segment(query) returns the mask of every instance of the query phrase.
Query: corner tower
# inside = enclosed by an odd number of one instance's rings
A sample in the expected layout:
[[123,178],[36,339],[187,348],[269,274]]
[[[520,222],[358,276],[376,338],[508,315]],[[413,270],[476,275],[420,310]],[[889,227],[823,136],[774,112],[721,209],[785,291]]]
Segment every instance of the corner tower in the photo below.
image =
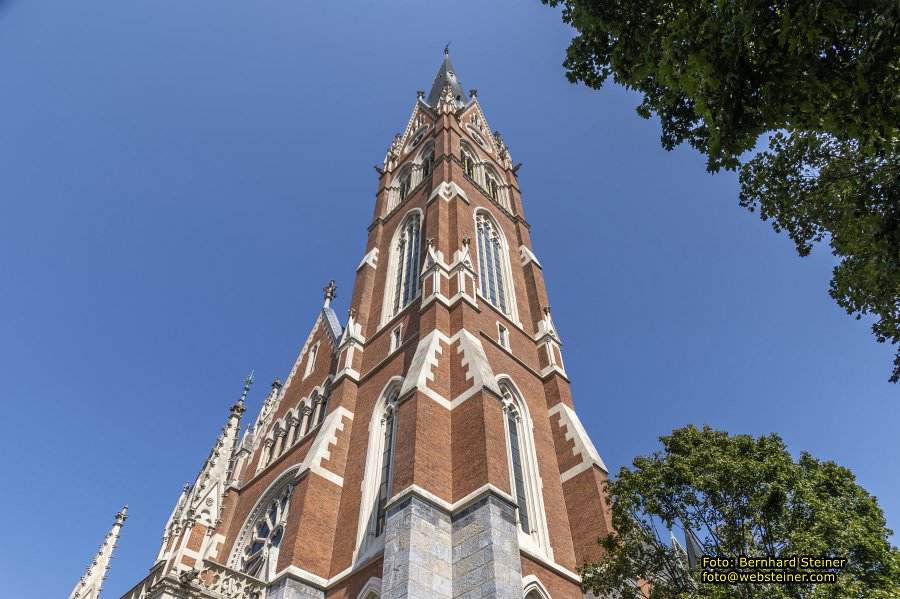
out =
[[465,94],[447,51],[429,93],[419,92],[407,128],[392,141],[383,163],[365,252],[359,264],[345,327],[331,308],[334,285],[326,287],[325,302],[284,385],[276,380],[253,426],[237,441],[238,412],[229,421],[213,453],[226,467],[211,469],[194,484],[217,489],[210,499],[186,488],[168,524],[164,544],[149,577],[124,597],[135,599],[187,596],[284,599],[302,597],[369,599],[373,597],[458,598],[582,597],[576,567],[597,555],[596,537],[611,529],[602,488],[607,470],[575,414],[557,332],[553,322],[540,263],[533,251],[513,160],[500,134],[491,131],[474,90]]

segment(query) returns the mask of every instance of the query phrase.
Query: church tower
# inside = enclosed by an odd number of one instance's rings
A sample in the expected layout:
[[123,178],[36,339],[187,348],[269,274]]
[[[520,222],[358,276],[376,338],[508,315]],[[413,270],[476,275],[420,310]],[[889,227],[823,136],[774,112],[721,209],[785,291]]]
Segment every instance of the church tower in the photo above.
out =
[[333,282],[325,288],[325,302],[284,384],[276,379],[256,419],[240,434],[250,380],[227,416],[221,433],[195,481],[184,489],[165,528],[162,546],[148,576],[122,599],[219,598],[249,599],[514,598],[582,598],[577,566],[598,556],[597,537],[611,530],[603,489],[607,471],[574,411],[559,338],[551,314],[541,266],[532,246],[514,164],[500,133],[491,132],[475,91],[464,92],[447,51],[429,93],[419,92],[407,126],[390,144],[380,175],[373,215],[344,326],[329,304],[336,294]]

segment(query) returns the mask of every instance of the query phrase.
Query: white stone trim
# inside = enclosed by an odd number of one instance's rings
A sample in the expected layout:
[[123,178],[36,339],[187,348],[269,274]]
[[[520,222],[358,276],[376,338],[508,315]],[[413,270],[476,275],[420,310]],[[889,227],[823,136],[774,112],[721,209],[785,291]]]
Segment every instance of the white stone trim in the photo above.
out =
[[[499,390],[481,341],[467,330],[464,329],[449,337],[436,329],[420,340],[400,393],[403,397],[414,389],[451,411],[485,387],[499,396]],[[427,382],[433,379],[433,369],[437,364],[442,342],[452,346],[457,340],[461,342],[458,352],[463,355],[462,364],[467,373],[466,380],[473,380],[470,387],[453,398],[447,398],[427,386]]]
[[[543,497],[543,484],[541,474],[538,466],[536,445],[534,441],[534,426],[526,400],[520,390],[509,375],[503,374],[497,376],[498,391],[501,382],[512,390],[511,402],[518,413],[521,426],[519,437],[523,446],[520,450],[527,503],[530,510],[532,532],[527,533],[521,529],[520,523],[516,521],[516,529],[518,533],[520,547],[531,547],[534,552],[542,554],[552,561],[554,557],[546,516],[546,512]],[[507,416],[504,412],[504,431],[510,488],[515,494],[515,484],[512,466],[509,425]],[[504,397],[504,403],[508,407],[508,400]]]
[[532,250],[530,250],[526,245],[521,245],[519,248],[521,259],[521,265],[524,267],[530,262],[534,263],[537,267],[542,269],[542,265],[538,260]]
[[534,561],[567,579],[575,583],[580,585],[582,580],[578,574],[553,561],[548,561],[545,556],[542,556],[535,553],[527,548],[520,547],[520,552],[530,559]]
[[541,581],[534,574],[523,577],[523,595],[527,597],[528,594],[532,592],[537,592],[541,599],[550,599],[551,597],[550,593]]
[[269,588],[283,579],[289,576],[307,583],[319,588],[324,589],[330,584],[330,580],[319,576],[294,565],[290,565],[279,571],[272,577],[272,580],[268,583]]
[[598,466],[603,472],[608,474],[608,470],[575,412],[565,404],[561,402],[551,408],[547,413],[551,416],[560,414],[560,424],[565,430],[565,440],[574,440],[573,454],[580,457],[583,461],[560,475],[563,483],[592,466]]
[[356,269],[357,273],[361,269],[366,265],[371,266],[374,270],[377,266],[378,256],[379,252],[379,248],[375,247],[367,253],[359,264]]
[[489,493],[494,493],[514,505],[516,500],[506,492],[491,484],[486,484],[471,492],[462,498],[452,503],[442,499],[418,485],[412,484],[401,491],[393,495],[387,503],[387,508],[401,501],[408,496],[412,495],[416,495],[441,508],[451,514],[460,510],[481,497]]
[[356,599],[368,599],[369,594],[372,593],[380,598],[382,589],[382,579],[374,576],[369,578],[369,579],[359,592]]
[[467,203],[471,203],[463,189],[454,182],[450,181],[443,181],[436,186],[426,201],[426,205],[438,197],[448,202],[451,201],[454,197],[458,196]]
[[368,438],[363,480],[360,487],[360,510],[358,516],[357,534],[355,547],[352,558],[352,564],[369,558],[377,548],[374,548],[379,538],[383,544],[383,535],[376,538],[370,535],[373,524],[373,511],[377,501],[378,489],[377,481],[381,471],[384,446],[384,425],[382,415],[388,407],[388,401],[394,389],[400,387],[403,381],[403,377],[395,376],[390,379],[382,390],[370,416],[368,428]]
[[339,405],[327,414],[315,439],[301,465],[302,469],[309,468],[313,472],[339,486],[343,487],[343,478],[321,465],[330,458],[330,447],[337,442],[337,433],[344,430],[344,417],[352,421],[354,416],[352,412],[345,407]]

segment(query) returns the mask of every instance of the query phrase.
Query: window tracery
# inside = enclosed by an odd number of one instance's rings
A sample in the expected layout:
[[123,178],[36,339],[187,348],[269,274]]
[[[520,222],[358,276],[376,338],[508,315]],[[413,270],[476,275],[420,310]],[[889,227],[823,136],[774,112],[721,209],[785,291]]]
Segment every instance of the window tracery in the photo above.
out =
[[510,315],[510,308],[508,286],[508,276],[506,264],[506,250],[504,241],[494,221],[484,212],[479,212],[476,216],[477,248],[479,265],[480,295],[505,314]]
[[280,547],[284,534],[284,528],[287,516],[293,486],[289,484],[268,503],[265,510],[250,524],[251,534],[243,551],[240,562],[240,571],[264,581],[268,581],[275,573]]
[[415,299],[419,293],[420,243],[421,222],[419,212],[412,212],[402,223],[395,247],[393,300],[391,307],[391,315],[395,315]]

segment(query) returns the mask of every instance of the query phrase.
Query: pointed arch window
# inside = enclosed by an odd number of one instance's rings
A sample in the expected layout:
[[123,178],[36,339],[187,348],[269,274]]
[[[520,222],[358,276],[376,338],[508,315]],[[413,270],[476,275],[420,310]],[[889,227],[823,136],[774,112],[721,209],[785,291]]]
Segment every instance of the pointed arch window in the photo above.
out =
[[428,177],[431,173],[433,168],[435,152],[433,147],[428,147],[425,151],[422,156],[421,165],[422,178]]
[[471,178],[475,178],[475,168],[477,163],[474,152],[466,145],[464,143],[461,147],[461,160],[465,174]]
[[328,396],[326,395],[317,396],[314,400],[313,399],[316,412],[315,414],[313,426],[318,426],[324,421],[327,410]]
[[477,248],[479,261],[480,294],[503,313],[509,316],[510,310],[508,283],[508,276],[506,272],[506,251],[504,242],[494,221],[484,212],[479,212],[476,218]]
[[393,464],[394,440],[396,429],[396,403],[399,391],[394,390],[391,395],[382,420],[383,426],[383,444],[379,476],[378,493],[375,508],[375,515],[374,536],[379,537],[383,533],[385,524],[387,502],[390,498]]
[[420,241],[421,224],[419,213],[411,213],[402,224],[395,249],[395,276],[393,293],[392,314],[396,314],[416,298],[419,293]]
[[549,534],[541,488],[541,483],[531,421],[526,403],[509,379],[498,381],[503,400],[510,483],[510,490],[516,503],[520,545],[552,556],[552,549],[549,543]]
[[520,422],[520,418],[517,411],[511,409],[507,411],[509,444],[511,457],[511,463],[516,501],[518,506],[520,527],[527,534],[531,533],[528,502],[526,497],[524,473],[522,462],[522,452]]
[[412,171],[410,168],[406,168],[403,172],[400,173],[399,180],[399,197],[400,201],[405,200],[411,190],[412,184]]
[[280,546],[284,533],[284,528],[290,501],[292,486],[288,484],[274,499],[264,506],[265,510],[250,525],[251,529],[249,541],[247,542],[240,560],[240,571],[251,576],[267,581],[275,574]]

